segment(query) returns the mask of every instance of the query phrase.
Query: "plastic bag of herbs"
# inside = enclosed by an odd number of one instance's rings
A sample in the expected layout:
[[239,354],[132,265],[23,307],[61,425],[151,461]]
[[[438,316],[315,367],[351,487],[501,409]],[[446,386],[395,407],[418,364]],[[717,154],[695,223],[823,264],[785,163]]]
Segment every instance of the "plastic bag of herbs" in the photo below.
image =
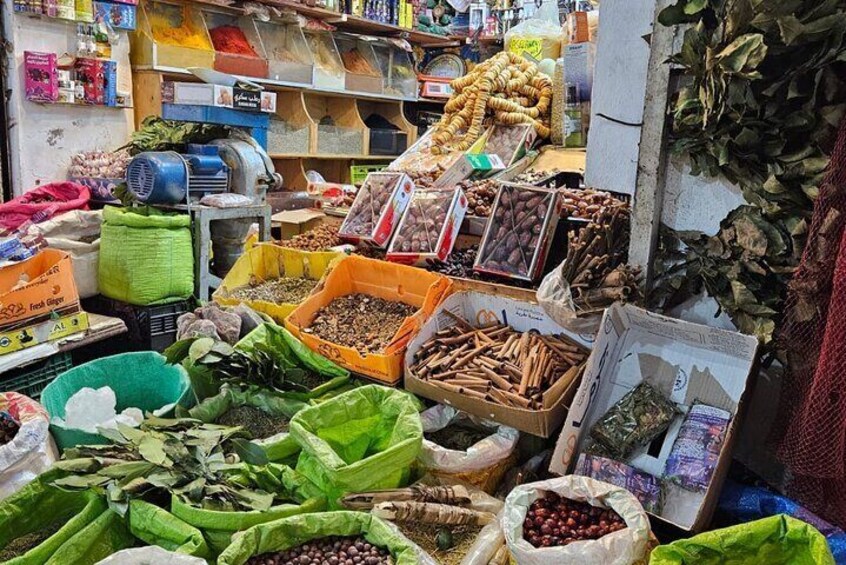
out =
[[10,565],[88,565],[96,563],[114,552],[135,545],[135,540],[128,530],[122,517],[108,507],[106,499],[91,490],[67,491],[51,486],[50,481],[59,475],[53,471],[49,471],[0,503],[0,562]]
[[200,557],[214,556],[229,544],[234,533],[264,522],[300,513],[322,511],[326,502],[312,483],[286,466],[267,463],[264,453],[245,438],[241,428],[208,424],[195,419],[165,419],[148,417],[138,429],[119,425],[118,430],[108,432],[112,445],[100,446],[81,446],[67,450],[56,466],[64,475],[52,481],[53,485],[66,489],[96,488],[106,493],[113,506],[128,508],[130,529],[134,535],[146,542]]
[[350,373],[324,357],[310,350],[285,329],[272,323],[268,322],[259,326],[233,346],[207,337],[192,338],[178,341],[166,350],[165,355],[171,364],[181,363],[188,372],[198,401],[217,395],[224,383],[241,387],[255,386],[271,391],[278,397],[291,401],[291,408],[298,404],[300,409],[314,400],[328,397],[340,390],[346,390],[350,382]]
[[372,545],[388,550],[395,565],[415,565],[419,563],[418,555],[413,544],[385,522],[369,514],[358,512],[337,511],[314,514],[304,514],[259,525],[249,529],[235,538],[233,542],[219,557],[218,565],[240,565],[249,562],[251,558],[293,549],[310,542],[330,537],[361,537]]

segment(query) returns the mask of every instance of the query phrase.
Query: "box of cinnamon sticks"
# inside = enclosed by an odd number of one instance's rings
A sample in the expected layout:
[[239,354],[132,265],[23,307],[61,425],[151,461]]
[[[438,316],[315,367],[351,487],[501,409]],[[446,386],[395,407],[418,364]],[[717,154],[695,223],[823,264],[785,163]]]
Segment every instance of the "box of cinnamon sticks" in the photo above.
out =
[[568,404],[577,390],[585,362],[590,352],[589,345],[582,336],[573,335],[550,319],[539,305],[507,297],[471,291],[453,293],[439,307],[408,346],[405,358],[405,388],[412,392],[477,416],[489,419],[541,437],[548,437],[557,431],[566,417]]

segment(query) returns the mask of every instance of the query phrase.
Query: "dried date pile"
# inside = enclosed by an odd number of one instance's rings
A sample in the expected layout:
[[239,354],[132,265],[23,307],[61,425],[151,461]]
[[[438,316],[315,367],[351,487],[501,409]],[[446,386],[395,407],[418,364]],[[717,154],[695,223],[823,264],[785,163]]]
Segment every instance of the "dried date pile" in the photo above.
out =
[[468,213],[480,217],[489,217],[499,186],[499,181],[492,179],[483,179],[481,180],[464,180],[457,185],[463,189],[468,200]]
[[417,192],[413,197],[408,210],[405,214],[396,236],[391,245],[391,251],[402,253],[432,253],[436,251],[441,232],[445,226],[448,212],[454,196],[454,192]]
[[312,324],[303,331],[330,342],[355,349],[362,353],[380,353],[390,344],[405,319],[414,314],[417,308],[401,302],[387,300],[358,293],[337,298],[319,310]]
[[0,413],[0,446],[8,444],[15,438],[19,430],[19,426],[11,417],[4,413]]
[[333,536],[312,541],[288,550],[272,553],[267,553],[252,557],[247,561],[248,565],[389,565],[395,563],[388,551],[372,544],[362,537],[337,537]]
[[344,244],[338,235],[338,227],[333,225],[322,224],[305,233],[297,235],[290,239],[279,241],[277,244],[283,247],[296,249],[304,251],[316,252],[325,250]]
[[318,281],[302,278],[289,278],[283,277],[236,288],[229,293],[230,298],[245,301],[263,301],[277,304],[284,303],[296,304],[305,300],[316,286]]
[[613,510],[596,507],[584,502],[569,499],[552,492],[546,492],[545,496],[534,501],[530,506],[523,524],[523,538],[536,548],[562,546],[577,541],[598,539],[606,535],[627,527],[620,515]]
[[401,176],[393,174],[371,174],[358,193],[355,202],[351,208],[341,228],[341,234],[355,236],[370,236],[374,231],[379,220],[388,204]]

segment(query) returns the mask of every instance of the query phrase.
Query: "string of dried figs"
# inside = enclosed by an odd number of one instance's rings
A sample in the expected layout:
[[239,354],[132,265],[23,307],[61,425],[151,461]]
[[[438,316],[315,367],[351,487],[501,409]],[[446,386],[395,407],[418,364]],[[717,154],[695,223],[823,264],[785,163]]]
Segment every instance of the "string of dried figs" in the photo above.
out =
[[436,250],[441,232],[446,222],[447,214],[455,193],[449,192],[419,192],[414,195],[397,234],[391,246],[391,251],[406,253],[430,253]]
[[482,135],[486,119],[492,118],[495,123],[506,125],[529,124],[534,127],[539,137],[545,139],[550,136],[549,115],[552,93],[552,83],[550,78],[540,72],[535,64],[514,53],[502,52],[476,66],[470,73],[451,82],[454,93],[446,104],[444,114],[436,126],[432,152],[465,151]]
[[598,539],[613,532],[627,528],[623,518],[614,510],[592,506],[588,503],[563,497],[548,490],[544,496],[535,500],[529,507],[523,526],[523,538],[536,548],[562,546],[577,541]]
[[334,536],[311,541],[288,550],[263,554],[249,558],[247,565],[358,565],[389,565],[394,563],[390,553],[385,549],[369,543],[364,537],[337,537]]

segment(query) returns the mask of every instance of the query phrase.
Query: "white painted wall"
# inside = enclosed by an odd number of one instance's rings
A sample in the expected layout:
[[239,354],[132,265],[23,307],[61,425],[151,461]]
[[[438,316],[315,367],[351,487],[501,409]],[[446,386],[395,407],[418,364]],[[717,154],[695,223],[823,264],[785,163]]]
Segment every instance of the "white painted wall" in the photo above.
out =
[[[132,110],[101,107],[35,104],[26,100],[23,85],[23,54],[24,50],[64,53],[75,53],[76,23],[14,14],[11,0],[2,4],[4,20],[4,35],[13,44],[7,51],[11,97],[9,102],[11,165],[14,195],[18,195],[40,184],[65,179],[70,157],[77,152],[91,150],[111,150],[125,144],[134,128]],[[113,59],[118,61],[119,81],[131,81],[129,70],[129,43],[126,32],[121,32],[121,40],[113,51]]]

